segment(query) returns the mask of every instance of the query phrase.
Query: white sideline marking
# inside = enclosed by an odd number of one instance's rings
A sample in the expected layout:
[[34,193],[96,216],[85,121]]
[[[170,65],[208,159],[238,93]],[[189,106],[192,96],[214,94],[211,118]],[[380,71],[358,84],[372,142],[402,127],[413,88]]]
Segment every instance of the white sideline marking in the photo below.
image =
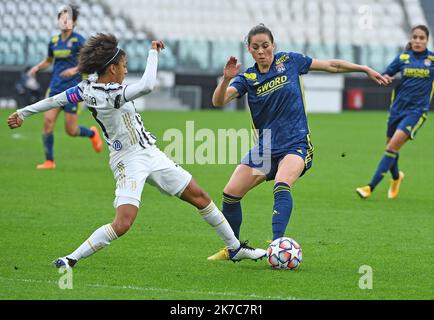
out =
[[[129,286],[103,285],[99,284],[85,284],[86,287],[96,288],[117,289],[127,290],[142,291],[160,292],[167,293],[182,293],[196,295],[209,295],[214,296],[237,297],[251,299],[260,299],[283,300],[299,300],[295,297],[271,296],[265,296],[253,294],[242,294],[234,292],[221,292],[203,291],[181,290],[174,289],[156,288],[151,287]],[[16,282],[41,283],[49,284],[53,284],[57,285],[57,281],[49,281],[29,279],[15,279],[0,277],[0,281],[1,280]]]
[[18,139],[16,140],[23,139],[26,137],[22,134],[20,133],[14,133],[10,136],[14,139]]

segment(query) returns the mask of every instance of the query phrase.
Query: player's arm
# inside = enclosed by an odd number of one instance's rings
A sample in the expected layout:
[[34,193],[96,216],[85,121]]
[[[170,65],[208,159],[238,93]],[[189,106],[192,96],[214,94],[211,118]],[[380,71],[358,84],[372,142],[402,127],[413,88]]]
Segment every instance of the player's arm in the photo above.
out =
[[40,71],[44,70],[50,66],[53,62],[53,60],[54,60],[52,56],[48,56],[38,64],[31,68],[29,72],[29,75],[33,77],[35,77],[36,73],[37,73]]
[[379,73],[371,68],[370,67],[356,64],[343,60],[335,59],[327,60],[323,60],[313,59],[309,70],[314,70],[323,71],[331,73],[338,73],[361,72],[366,73],[370,79],[374,81],[380,85],[386,85],[390,84],[390,80],[384,77]]
[[9,128],[14,129],[19,127],[23,124],[24,119],[34,114],[47,111],[51,109],[64,106],[74,101],[78,102],[82,101],[81,97],[77,94],[78,86],[76,86],[54,96],[47,98],[36,103],[25,107],[25,108],[20,109],[13,113],[8,117],[8,124]]
[[400,60],[400,55],[398,55],[387,67],[383,75],[385,78],[390,80],[391,83],[392,81],[393,79],[394,81],[394,76],[399,72],[400,68],[401,61]]
[[135,99],[141,96],[148,94],[152,91],[154,87],[156,82],[158,61],[158,53],[165,48],[164,42],[156,40],[158,41],[152,41],[151,49],[148,56],[146,68],[144,73],[140,81],[136,83],[126,86],[124,93],[124,97],[126,101],[130,101]]
[[233,87],[229,87],[231,80],[239,73],[240,69],[240,64],[237,63],[237,59],[234,57],[230,57],[226,64],[224,68],[223,79],[218,85],[214,92],[213,96],[212,101],[214,107],[221,107],[225,105],[232,100],[239,96],[237,89]]
[[[78,66],[70,68],[69,68],[61,72],[60,75],[61,77],[66,78],[72,77],[79,73],[79,71]],[[79,53],[81,49],[84,45],[85,43],[85,39],[81,37],[78,37],[78,42],[77,53]],[[50,52],[49,53],[50,55]]]
[[69,68],[60,73],[60,74],[63,78],[67,78],[75,76],[78,72],[79,74],[78,66],[70,68]]

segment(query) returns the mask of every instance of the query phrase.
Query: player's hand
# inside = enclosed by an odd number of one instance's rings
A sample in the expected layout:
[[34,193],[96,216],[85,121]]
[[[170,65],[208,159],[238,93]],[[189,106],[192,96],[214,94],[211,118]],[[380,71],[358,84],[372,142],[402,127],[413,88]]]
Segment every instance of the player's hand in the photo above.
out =
[[232,56],[228,59],[228,60],[224,68],[224,72],[223,74],[224,78],[229,79],[231,79],[235,77],[240,71],[241,64],[239,64],[236,58]]
[[385,77],[376,71],[370,68],[367,69],[367,74],[370,79],[374,81],[378,84],[387,86],[387,85],[391,84],[391,80]]
[[27,74],[28,74],[28,76],[35,78],[37,73],[39,70],[37,66],[32,67],[30,70],[29,70]]
[[390,82],[388,83],[392,83],[394,79],[394,77],[387,75],[389,74],[385,74],[382,76]]
[[68,78],[73,76],[77,74],[77,69],[78,68],[75,67],[67,69],[60,73],[60,76],[64,78]]
[[17,112],[13,112],[8,118],[8,125],[10,129],[15,129],[21,127],[23,120],[19,117]]
[[165,43],[164,45],[163,41],[159,40],[154,40],[153,42],[152,40],[151,48],[155,50],[157,50],[157,52],[159,52],[165,48]]

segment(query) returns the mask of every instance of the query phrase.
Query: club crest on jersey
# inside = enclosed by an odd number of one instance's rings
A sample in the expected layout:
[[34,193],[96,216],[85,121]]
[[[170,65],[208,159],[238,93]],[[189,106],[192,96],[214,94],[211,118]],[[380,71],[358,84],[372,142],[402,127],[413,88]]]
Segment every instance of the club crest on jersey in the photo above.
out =
[[248,80],[256,81],[255,80],[257,79],[257,74],[255,73],[244,73],[244,77]]
[[286,69],[283,63],[276,65],[276,69],[278,73],[282,73],[286,71]]
[[57,46],[58,45],[59,37],[60,36],[54,36],[53,38],[52,36],[52,41],[54,46]]
[[288,60],[289,58],[289,56],[288,55],[284,55],[280,57],[275,63],[277,65],[282,64]]
[[429,59],[425,59],[424,62],[425,66],[430,67],[432,63],[433,62]]
[[119,140],[115,140],[112,145],[113,149],[116,151],[120,151],[122,148],[122,144]]
[[401,61],[403,61],[404,64],[410,64],[410,55],[408,54],[401,54],[399,57]]

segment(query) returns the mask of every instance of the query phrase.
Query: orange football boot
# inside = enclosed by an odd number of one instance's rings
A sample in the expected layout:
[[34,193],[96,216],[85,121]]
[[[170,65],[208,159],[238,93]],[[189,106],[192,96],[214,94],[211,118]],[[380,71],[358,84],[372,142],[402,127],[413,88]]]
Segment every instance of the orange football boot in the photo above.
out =
[[390,186],[388,192],[388,198],[391,199],[395,199],[398,195],[400,190],[400,186],[404,178],[404,173],[401,171],[399,171],[399,178],[396,180],[391,179]]
[[230,260],[228,248],[226,247],[224,248],[213,255],[208,257],[208,260]]
[[90,130],[94,132],[94,136],[90,138],[93,147],[95,151],[96,152],[98,153],[102,151],[102,140],[99,133],[98,129],[94,126],[93,126],[89,128],[91,129]]
[[48,170],[57,168],[56,167],[55,162],[52,160],[47,160],[43,163],[36,166],[38,167],[35,168],[39,169]]
[[359,196],[363,199],[366,199],[370,197],[372,193],[371,187],[368,185],[366,186],[357,188],[356,191]]

